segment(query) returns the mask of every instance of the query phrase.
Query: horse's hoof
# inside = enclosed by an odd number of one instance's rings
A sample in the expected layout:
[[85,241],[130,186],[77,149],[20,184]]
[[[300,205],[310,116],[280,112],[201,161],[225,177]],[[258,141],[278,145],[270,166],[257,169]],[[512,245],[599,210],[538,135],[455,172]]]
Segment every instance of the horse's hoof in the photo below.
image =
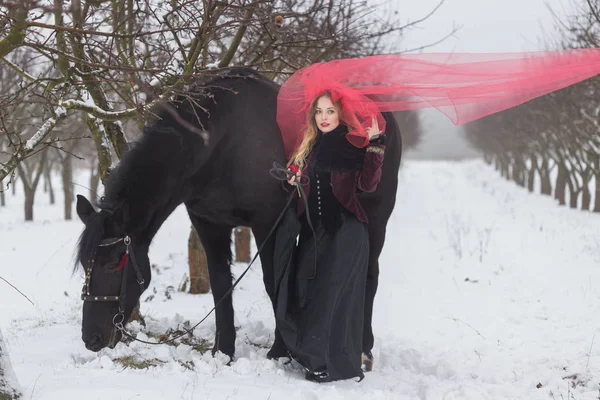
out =
[[234,351],[225,351],[225,350],[221,348],[217,348],[219,349],[213,347],[212,351],[211,352],[213,357],[215,357],[216,353],[219,352],[220,352],[228,357],[229,357],[229,361],[225,364],[228,366],[234,361]]
[[372,371],[374,366],[374,361],[373,356],[371,351],[366,352],[368,353],[362,353],[362,364],[364,368],[365,371],[368,372]]

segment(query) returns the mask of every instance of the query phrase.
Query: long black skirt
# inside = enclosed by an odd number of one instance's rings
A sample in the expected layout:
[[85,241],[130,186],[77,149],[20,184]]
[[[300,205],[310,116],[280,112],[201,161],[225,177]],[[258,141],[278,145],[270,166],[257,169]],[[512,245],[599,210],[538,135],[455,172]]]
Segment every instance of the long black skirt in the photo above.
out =
[[[299,222],[293,213],[288,213],[277,231],[275,266],[276,290],[276,323],[291,356],[309,371],[318,372],[327,371],[332,380],[346,379],[363,376],[361,365],[365,288],[368,264],[368,234],[367,225],[356,218],[353,214],[345,213],[341,227],[333,235],[328,233],[318,221],[314,224],[315,236],[305,221]],[[297,247],[294,240],[299,231]]]

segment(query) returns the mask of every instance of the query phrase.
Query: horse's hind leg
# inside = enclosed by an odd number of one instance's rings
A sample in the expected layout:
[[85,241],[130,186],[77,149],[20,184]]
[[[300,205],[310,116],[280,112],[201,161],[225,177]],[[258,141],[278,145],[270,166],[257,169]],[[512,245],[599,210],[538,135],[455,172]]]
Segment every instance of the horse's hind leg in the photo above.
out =
[[362,347],[363,351],[362,362],[368,372],[373,369],[373,359],[371,351],[374,344],[374,337],[372,325],[372,320],[374,300],[378,285],[379,271],[379,257],[382,251],[385,239],[386,223],[381,221],[371,220],[368,225],[369,233],[369,262],[367,275],[364,312],[363,343]]
[[232,228],[208,223],[190,214],[190,218],[198,234],[206,253],[211,289],[215,304],[223,299],[216,309],[216,327],[215,340],[213,348],[213,355],[219,350],[233,359],[235,348],[235,342],[236,334],[234,326],[234,313],[231,292],[223,300],[224,295],[232,288],[231,262],[232,258],[231,247],[231,234]]

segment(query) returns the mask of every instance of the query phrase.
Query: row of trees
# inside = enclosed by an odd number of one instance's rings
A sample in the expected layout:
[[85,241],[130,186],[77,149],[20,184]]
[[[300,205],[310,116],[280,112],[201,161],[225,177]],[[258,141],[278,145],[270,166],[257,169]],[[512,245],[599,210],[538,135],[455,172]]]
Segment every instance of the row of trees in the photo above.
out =
[[[465,128],[470,142],[483,151],[487,161],[494,164],[496,168],[503,176],[532,191],[539,187],[542,194],[554,196],[562,206],[567,204],[567,193],[569,207],[600,212],[600,110],[593,98],[595,91],[600,89],[600,80],[595,78],[559,91],[514,108],[468,124]],[[590,202],[595,191],[594,202]]]
[[[465,126],[467,136],[471,143],[484,152],[486,160],[494,165],[503,176],[532,191],[539,187],[542,194],[554,196],[562,206],[567,204],[571,207],[600,212],[600,110],[597,99],[600,92],[600,79],[595,77],[580,83],[528,102],[522,105],[473,122]],[[586,4],[560,25],[564,32],[561,48],[600,47],[600,13],[597,5],[590,0],[586,0]]]

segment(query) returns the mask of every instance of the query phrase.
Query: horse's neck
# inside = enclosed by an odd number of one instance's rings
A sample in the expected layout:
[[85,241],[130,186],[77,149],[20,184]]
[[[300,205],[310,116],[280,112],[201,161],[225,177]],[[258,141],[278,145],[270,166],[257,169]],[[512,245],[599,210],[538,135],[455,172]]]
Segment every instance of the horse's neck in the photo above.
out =
[[150,243],[162,225],[166,220],[172,213],[181,203],[181,201],[177,200],[176,201],[172,201],[161,207],[156,209],[150,217],[149,223],[145,227],[145,228],[142,232],[143,238]]
[[[135,232],[150,242],[160,227],[169,216],[184,200],[184,191],[182,187],[186,183],[187,168],[185,164],[185,147],[163,142],[164,148],[150,147],[149,151],[139,151],[129,160],[121,174],[128,177],[124,183],[127,188],[123,190],[125,194],[122,200],[124,211],[123,217],[126,230]],[[143,166],[144,171],[140,171]]]

